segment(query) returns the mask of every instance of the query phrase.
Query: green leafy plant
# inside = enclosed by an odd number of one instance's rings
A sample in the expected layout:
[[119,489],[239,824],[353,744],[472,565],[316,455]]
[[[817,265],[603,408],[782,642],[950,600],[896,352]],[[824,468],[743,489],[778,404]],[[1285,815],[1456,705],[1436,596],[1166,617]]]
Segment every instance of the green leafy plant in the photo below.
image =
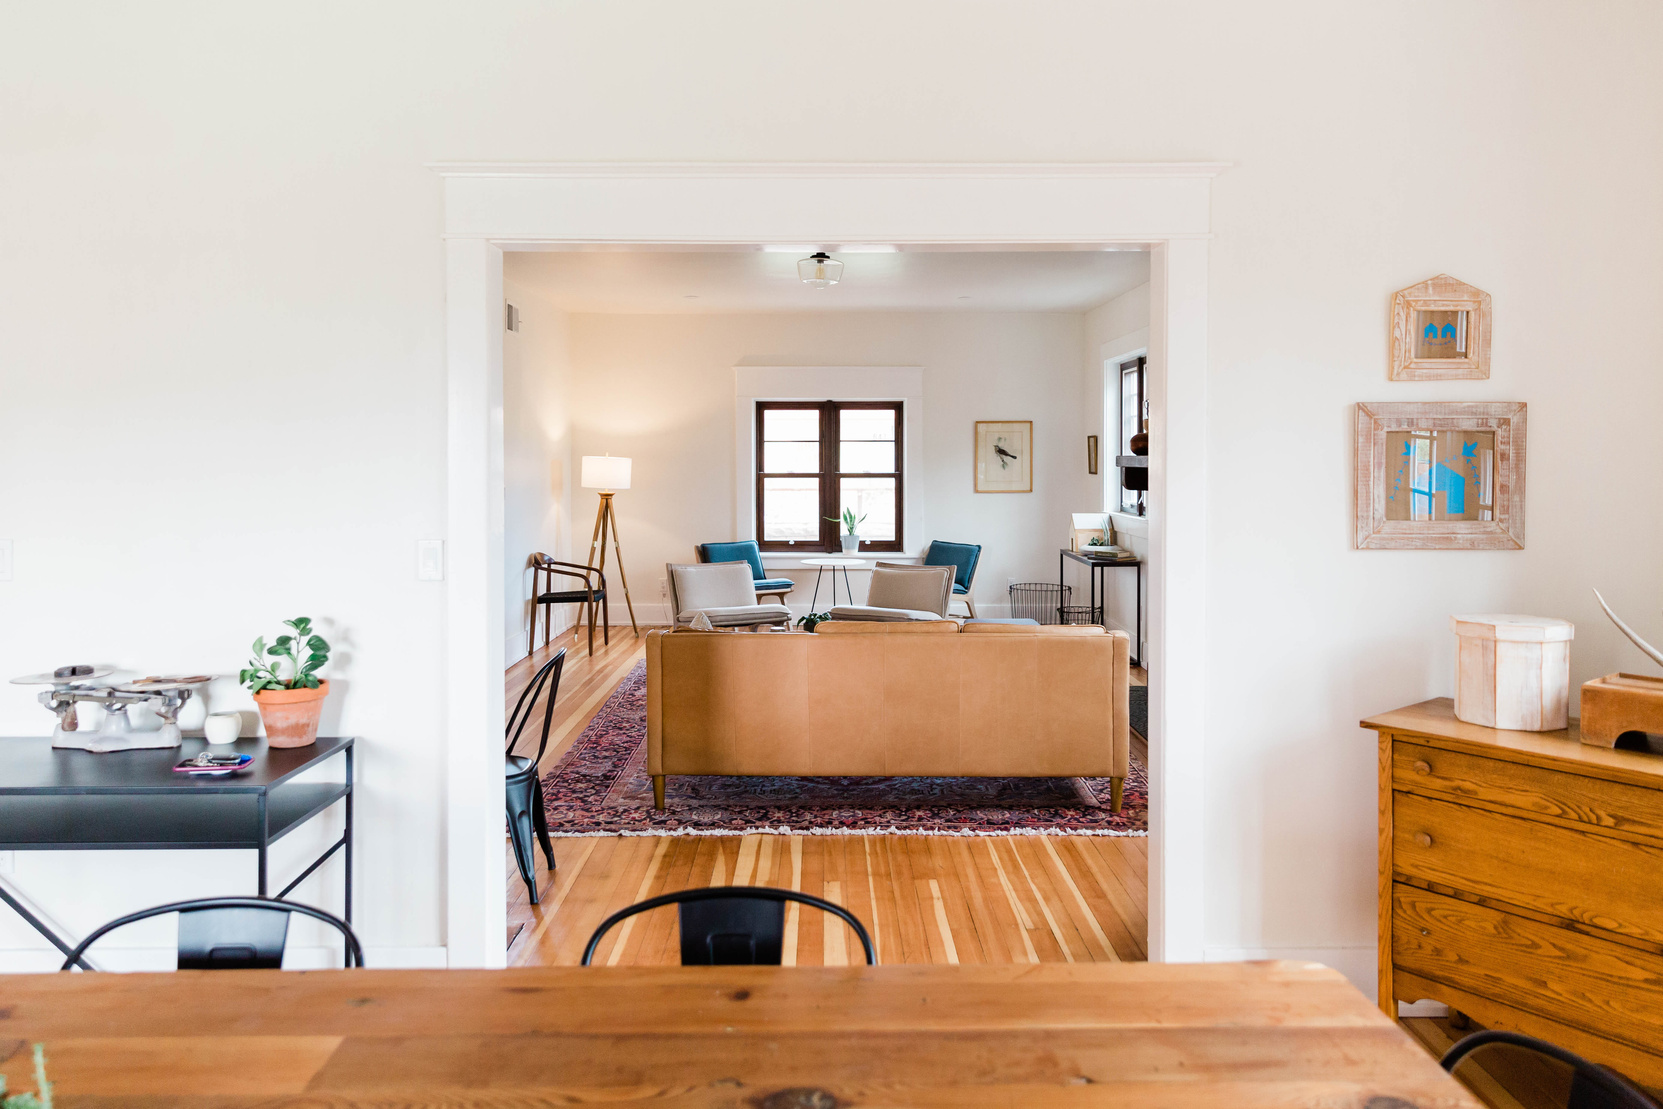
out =
[[[317,689],[321,682],[315,673],[328,661],[330,646],[322,637],[314,634],[310,617],[300,617],[283,622],[293,633],[278,636],[268,648],[263,636],[253,641],[250,665],[239,672],[239,682],[255,693],[265,690]],[[288,676],[282,675],[286,659]]]
[[47,1080],[43,1045],[36,1043],[33,1048],[34,1072],[36,1091],[7,1094],[5,1075],[0,1075],[0,1109],[53,1109],[52,1084]]
[[818,623],[831,620],[830,611],[818,613],[810,613],[798,619],[796,625],[809,632],[813,632]]
[[835,523],[842,523],[848,535],[856,535],[858,526],[867,517],[864,513],[857,518],[852,508],[845,508],[840,518],[824,518]]

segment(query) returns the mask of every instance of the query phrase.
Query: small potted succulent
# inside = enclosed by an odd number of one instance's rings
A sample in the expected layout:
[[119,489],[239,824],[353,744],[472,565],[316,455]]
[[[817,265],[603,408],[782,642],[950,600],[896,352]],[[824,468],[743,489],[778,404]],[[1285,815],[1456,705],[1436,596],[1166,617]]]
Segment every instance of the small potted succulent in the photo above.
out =
[[293,633],[278,636],[268,648],[263,636],[253,642],[251,663],[239,673],[239,681],[250,689],[259,708],[270,747],[303,747],[315,743],[323,702],[329,691],[329,680],[318,678],[316,672],[328,662],[330,644],[313,632],[311,618],[301,617],[283,622]]
[[845,554],[853,554],[858,553],[860,538],[857,530],[859,525],[867,516],[863,514],[857,517],[852,508],[845,508],[840,518],[825,518],[835,523],[842,523],[845,532],[842,536],[842,549]]

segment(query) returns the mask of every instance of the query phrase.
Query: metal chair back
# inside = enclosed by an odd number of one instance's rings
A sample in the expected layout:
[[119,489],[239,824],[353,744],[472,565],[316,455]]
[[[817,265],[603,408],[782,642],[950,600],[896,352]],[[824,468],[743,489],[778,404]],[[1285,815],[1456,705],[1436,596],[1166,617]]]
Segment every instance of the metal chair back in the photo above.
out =
[[[1450,1048],[1440,1061],[1443,1069],[1472,1086],[1463,1073],[1482,1071],[1484,1078],[1480,1084],[1489,1088],[1502,1083],[1505,1075],[1528,1074],[1532,1097],[1529,1103],[1573,1109],[1660,1109],[1657,1102],[1617,1072],[1585,1059],[1554,1044],[1515,1032],[1485,1029],[1465,1037]],[[1507,1060],[1507,1054],[1521,1054],[1527,1058]]]
[[296,913],[318,919],[339,931],[345,942],[345,966],[363,967],[362,949],[349,924],[330,913],[298,903],[259,897],[226,897],[175,902],[141,910],[106,923],[84,938],[67,956],[60,969],[67,972],[77,965],[90,969],[84,961],[85,952],[104,935],[120,927],[162,915],[178,913],[177,969],[280,969],[290,916]]
[[531,767],[535,768],[545,752],[550,732],[552,716],[567,648],[562,648],[538,670],[521,694],[505,728],[507,740],[506,754],[512,755],[526,726],[532,717],[538,699],[546,694],[540,739],[537,754],[531,761]]
[[868,965],[877,965],[876,951],[870,937],[861,922],[845,908],[830,901],[795,891],[768,887],[730,886],[687,889],[668,893],[637,903],[609,916],[591,935],[582,958],[582,965],[589,965],[605,933],[630,916],[669,904],[677,904],[680,916],[682,965],[780,965],[782,955],[785,907],[789,901],[807,905],[838,917],[853,930],[861,944]]

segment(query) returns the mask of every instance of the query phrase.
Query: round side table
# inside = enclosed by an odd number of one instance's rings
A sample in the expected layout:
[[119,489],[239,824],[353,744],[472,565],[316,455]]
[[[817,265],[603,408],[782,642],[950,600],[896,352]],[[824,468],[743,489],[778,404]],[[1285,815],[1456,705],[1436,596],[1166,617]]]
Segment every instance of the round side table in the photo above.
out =
[[841,568],[843,573],[847,603],[853,605],[852,592],[847,572],[851,568],[865,568],[868,560],[860,558],[844,557],[825,557],[823,558],[807,558],[800,560],[804,566],[815,567],[817,571],[815,590],[810,605],[810,612],[815,612],[821,577],[828,568],[832,571],[831,596],[832,607],[836,606],[837,569]]

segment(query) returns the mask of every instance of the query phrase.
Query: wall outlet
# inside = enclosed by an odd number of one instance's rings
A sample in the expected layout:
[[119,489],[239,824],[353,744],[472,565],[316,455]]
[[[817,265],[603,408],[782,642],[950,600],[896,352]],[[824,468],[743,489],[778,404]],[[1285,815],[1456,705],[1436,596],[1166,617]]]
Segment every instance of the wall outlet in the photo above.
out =
[[418,555],[417,578],[421,581],[444,581],[444,540],[423,540],[418,542]]
[[15,852],[11,851],[0,851],[0,874],[10,875],[15,873]]
[[661,602],[668,603],[668,597],[667,578],[661,577],[658,582],[659,586],[659,591]]
[[13,580],[13,541],[8,539],[0,541],[0,582],[8,582]]

